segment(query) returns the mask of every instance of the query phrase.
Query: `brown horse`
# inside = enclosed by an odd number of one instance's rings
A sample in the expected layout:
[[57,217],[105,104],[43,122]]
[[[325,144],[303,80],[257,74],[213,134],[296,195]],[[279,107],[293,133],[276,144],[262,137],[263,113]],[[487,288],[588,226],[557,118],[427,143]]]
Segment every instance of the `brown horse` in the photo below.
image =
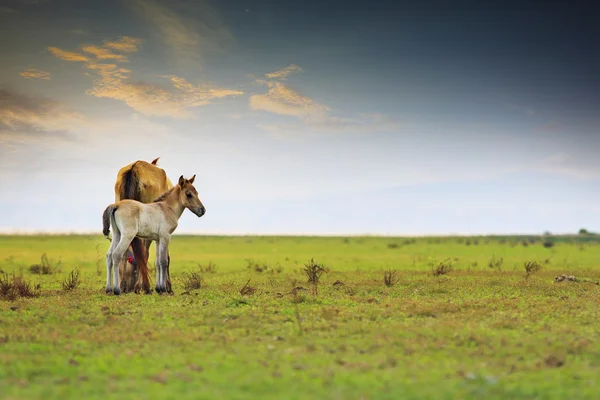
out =
[[[113,238],[106,256],[107,272],[106,293],[121,294],[118,267],[124,258],[128,248],[135,237],[157,242],[156,271],[156,292],[160,294],[167,292],[166,279],[168,260],[168,247],[171,239],[171,235],[177,227],[179,219],[186,208],[201,218],[206,211],[193,184],[195,175],[188,180],[181,176],[176,186],[158,198],[156,202],[147,204],[132,200],[122,200],[108,206],[103,213],[103,234],[108,238],[111,225],[113,230]],[[111,277],[114,268],[114,275],[113,285],[111,285]]]
[[[136,200],[145,203],[152,203],[157,197],[174,187],[163,169],[157,167],[158,157],[150,163],[139,160],[124,167],[119,170],[114,188],[115,194],[115,202],[126,199]],[[148,265],[148,257],[151,241],[135,237],[131,243],[130,248],[135,260],[133,264],[126,257],[119,266],[122,279],[120,289],[125,293],[134,290],[137,294],[142,290],[146,293],[150,293],[150,285]],[[169,270],[167,265],[167,290],[171,292],[171,286]]]

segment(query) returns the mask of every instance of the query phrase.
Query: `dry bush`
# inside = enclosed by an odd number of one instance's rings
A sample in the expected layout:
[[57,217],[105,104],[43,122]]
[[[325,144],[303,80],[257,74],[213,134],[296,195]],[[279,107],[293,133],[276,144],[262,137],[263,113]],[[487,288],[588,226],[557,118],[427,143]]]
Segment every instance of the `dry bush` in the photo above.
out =
[[432,275],[434,276],[438,276],[445,275],[451,272],[453,268],[452,267],[451,259],[447,259],[441,262],[435,267],[432,264]]
[[488,263],[488,267],[492,269],[502,270],[501,269],[504,261],[503,258],[496,259],[495,257],[496,256],[492,257]]
[[60,260],[56,265],[52,265],[47,256],[45,252],[41,257],[41,261],[40,264],[34,264],[29,267],[29,270],[31,273],[43,275],[50,275],[55,273],[60,272],[59,266],[61,264]]
[[73,269],[75,270],[72,270],[68,277],[62,282],[62,287],[63,291],[70,291],[78,287],[80,283],[79,274],[79,270],[77,269]]
[[390,287],[394,286],[398,281],[399,279],[397,276],[397,271],[393,270],[389,270],[384,272],[384,282],[385,286]]
[[217,265],[212,263],[213,262],[210,262],[205,266],[198,264],[198,267],[201,273],[216,273],[218,269]]
[[0,276],[0,298],[11,301],[21,297],[38,297],[40,294],[40,286],[39,284],[34,287],[21,276],[17,276],[13,273],[12,277],[6,273],[2,273]]
[[202,276],[197,272],[188,272],[182,274],[182,279],[184,286],[185,290],[194,290],[199,289],[203,286],[204,282]]
[[318,285],[320,278],[322,274],[327,272],[324,266],[315,262],[313,257],[309,262],[309,263],[305,265],[304,271],[307,277],[307,282],[313,285],[313,294],[318,294]]
[[253,287],[249,286],[250,278],[245,285],[239,291],[242,296],[251,295],[255,293],[256,289]]
[[320,278],[322,274],[327,272],[324,266],[317,263],[312,258],[307,265],[306,263],[304,271],[307,277],[307,282],[314,285],[318,284]]
[[526,274],[526,278],[528,278],[532,275],[541,270],[541,266],[538,262],[534,261],[529,261],[524,263],[524,267]]

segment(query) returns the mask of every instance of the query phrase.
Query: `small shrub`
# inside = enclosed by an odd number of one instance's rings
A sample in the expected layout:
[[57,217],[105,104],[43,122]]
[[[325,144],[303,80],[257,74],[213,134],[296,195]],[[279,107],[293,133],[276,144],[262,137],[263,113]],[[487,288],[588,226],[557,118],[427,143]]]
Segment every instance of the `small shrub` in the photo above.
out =
[[394,286],[398,281],[399,279],[397,276],[397,271],[393,270],[389,270],[384,272],[384,282],[385,286],[390,287]]
[[432,265],[432,275],[434,276],[438,276],[445,275],[451,272],[453,268],[450,259],[446,259],[438,264],[438,266],[434,268]]
[[503,258],[496,259],[495,257],[496,256],[492,257],[488,263],[488,267],[492,269],[502,270],[501,269],[501,268],[503,264]]
[[318,286],[319,280],[322,274],[327,272],[325,267],[315,262],[312,258],[307,265],[306,263],[304,271],[307,277],[307,282],[313,285],[313,293],[314,295],[318,294]]
[[40,286],[39,284],[34,287],[21,276],[17,276],[13,273],[12,277],[5,273],[0,274],[0,298],[7,300],[12,301],[20,297],[38,297],[40,294]]
[[256,289],[250,286],[249,287],[250,278],[245,285],[241,288],[239,292],[243,296],[251,295],[255,293]]
[[78,287],[80,283],[79,276],[79,270],[77,269],[73,269],[75,270],[72,270],[68,277],[62,282],[62,287],[63,291],[70,291]]
[[198,267],[201,273],[216,273],[218,269],[217,265],[212,263],[213,262],[210,262],[205,266],[198,264]]
[[548,239],[547,239],[543,241],[543,246],[546,248],[552,248],[554,246],[554,242],[552,240]]
[[530,262],[525,262],[524,266],[526,274],[526,278],[530,278],[529,277],[537,272],[541,269],[541,265],[535,261],[528,261]]
[[390,249],[395,249],[399,248],[399,245],[396,243],[388,243],[387,247]]
[[32,265],[28,268],[31,273],[43,275],[50,275],[60,271],[59,268],[61,262],[59,261],[54,267],[50,262],[45,252],[41,257],[41,263]]
[[189,291],[189,290],[193,290],[200,289],[203,285],[204,282],[202,276],[197,272],[188,272],[182,274],[182,279],[185,289]]
[[247,268],[255,271],[260,273],[268,270],[270,268],[267,264],[255,262],[255,261],[251,259],[246,259],[247,264]]
[[318,284],[320,278],[322,274],[327,272],[325,268],[321,265],[315,262],[312,258],[307,265],[306,263],[304,271],[307,277],[307,282],[315,285]]

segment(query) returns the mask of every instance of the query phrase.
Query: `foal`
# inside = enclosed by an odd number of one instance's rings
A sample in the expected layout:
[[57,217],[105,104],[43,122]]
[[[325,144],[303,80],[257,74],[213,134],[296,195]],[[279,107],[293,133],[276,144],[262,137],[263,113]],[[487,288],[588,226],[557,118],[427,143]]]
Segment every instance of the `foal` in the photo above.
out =
[[[153,203],[143,203],[133,200],[122,200],[108,206],[103,213],[103,235],[108,238],[111,225],[114,231],[112,242],[106,256],[107,272],[106,293],[112,292],[116,295],[120,295],[119,267],[132,240],[136,237],[157,242],[156,271],[156,292],[163,293],[167,291],[166,284],[166,271],[168,263],[168,248],[171,236],[177,227],[179,219],[186,208],[201,218],[206,211],[193,184],[195,176],[188,180],[181,176],[177,185],[162,195]],[[111,275],[114,267],[114,286],[111,288]]]

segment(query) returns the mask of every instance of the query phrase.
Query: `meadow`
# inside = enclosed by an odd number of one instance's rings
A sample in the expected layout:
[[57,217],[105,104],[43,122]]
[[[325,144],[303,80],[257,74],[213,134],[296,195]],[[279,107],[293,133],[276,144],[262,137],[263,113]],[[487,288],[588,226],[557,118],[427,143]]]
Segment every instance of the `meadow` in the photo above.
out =
[[[522,399],[597,399],[600,392],[600,285],[600,239],[593,235],[521,237],[419,238],[353,237],[218,237],[174,235],[171,245],[171,272],[175,294],[170,296],[125,294],[118,297],[105,294],[105,253],[110,243],[101,236],[0,236],[0,399],[96,398],[227,399]],[[10,288],[16,281],[21,284],[21,293]],[[562,274],[575,277],[556,281]]]

